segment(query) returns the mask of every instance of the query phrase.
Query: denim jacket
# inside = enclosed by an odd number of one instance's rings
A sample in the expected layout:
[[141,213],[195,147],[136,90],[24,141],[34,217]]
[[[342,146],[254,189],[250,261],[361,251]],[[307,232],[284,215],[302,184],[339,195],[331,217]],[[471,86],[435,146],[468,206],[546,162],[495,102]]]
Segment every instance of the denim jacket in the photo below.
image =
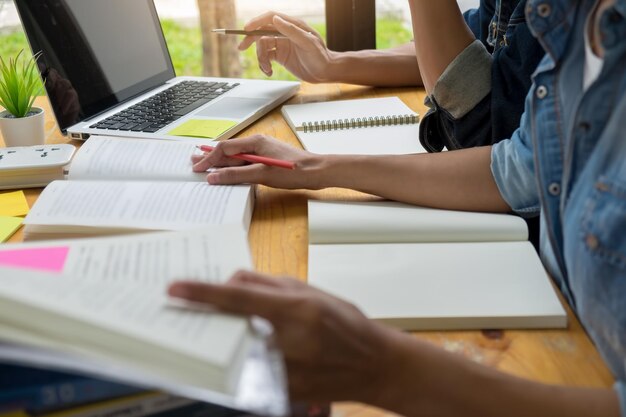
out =
[[541,212],[541,253],[543,261],[582,323],[617,380],[615,387],[619,395],[622,415],[626,417],[626,41],[626,0],[616,0],[615,5],[603,14],[600,21],[601,38],[605,49],[604,67],[598,79],[587,91],[583,91],[584,29],[586,19],[596,0],[528,0],[526,15],[529,26],[547,52],[533,75],[533,83],[526,100],[526,109],[519,128],[510,139],[494,145],[492,152],[492,171],[502,196],[517,213],[528,216]]
[[489,145],[510,137],[517,127],[524,108],[524,99],[531,84],[531,75],[545,52],[527,28],[524,14],[525,0],[481,0],[480,7],[469,11],[463,16],[477,40],[466,48],[449,66],[438,81],[426,102],[430,109],[423,119],[420,128],[420,139],[424,147],[431,152],[442,150],[444,146],[451,150],[483,145]]
[[[519,125],[524,108],[524,99],[531,84],[531,76],[545,52],[528,28],[524,13],[526,0],[481,0],[480,7],[469,11],[464,16],[468,25],[478,39],[466,48],[447,68],[435,85],[432,93],[425,101],[431,108],[420,123],[420,140],[425,148],[431,152],[441,151],[444,146],[451,150],[476,146],[489,145],[510,137]],[[528,218],[529,239],[537,249],[539,242],[539,219]]]

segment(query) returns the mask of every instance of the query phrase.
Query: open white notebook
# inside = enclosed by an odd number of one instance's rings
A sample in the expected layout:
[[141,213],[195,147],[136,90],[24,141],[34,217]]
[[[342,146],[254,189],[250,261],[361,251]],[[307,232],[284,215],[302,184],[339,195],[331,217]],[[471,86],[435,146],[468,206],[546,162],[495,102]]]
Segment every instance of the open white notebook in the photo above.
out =
[[426,152],[419,142],[419,116],[397,97],[389,97],[289,105],[283,106],[282,112],[286,120],[306,150],[320,154],[401,154],[422,153]]
[[79,149],[70,167],[67,181],[56,181],[47,186],[24,221],[26,240],[36,239],[124,233],[152,230],[185,230],[209,225],[224,224],[236,224],[247,231],[251,219],[254,201],[254,190],[252,186],[212,186],[206,183],[206,173],[194,173],[192,169],[191,156],[198,151],[195,145],[190,143],[139,139],[92,137]]
[[525,221],[512,215],[462,212],[422,208],[390,202],[352,203],[309,201],[309,283],[356,304],[370,317],[406,330],[435,330],[501,328],[557,328],[567,326],[567,317],[536,252],[527,239],[528,235]]
[[[236,270],[253,268],[246,233],[241,228],[220,226],[196,231],[141,234],[128,236],[4,245],[0,246],[0,361],[8,355],[1,343],[8,342],[46,351],[44,366],[88,373],[150,388],[167,390],[181,395],[234,407],[248,408],[242,395],[249,399],[251,386],[243,386],[249,359],[262,341],[245,318],[194,308],[188,309],[169,300],[166,293],[168,282],[181,279],[218,283],[225,282]],[[276,365],[267,363],[264,381],[257,381],[270,392],[280,393],[283,388],[280,375],[269,376],[269,368]],[[36,364],[36,356],[21,348],[17,358],[21,363]],[[284,408],[278,397],[264,406]],[[251,366],[259,371],[258,361]],[[264,390],[253,386],[260,394]]]

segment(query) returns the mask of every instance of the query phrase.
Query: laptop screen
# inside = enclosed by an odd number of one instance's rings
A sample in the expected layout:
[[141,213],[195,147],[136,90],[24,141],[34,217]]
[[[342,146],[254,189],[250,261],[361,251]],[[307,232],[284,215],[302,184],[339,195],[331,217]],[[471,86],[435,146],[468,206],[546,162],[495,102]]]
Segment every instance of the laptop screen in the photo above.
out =
[[61,130],[65,133],[68,127],[89,118],[122,102],[162,84],[175,76],[173,68],[154,5],[152,0],[15,0],[29,41],[34,53],[41,52],[39,68],[44,78],[47,92]]

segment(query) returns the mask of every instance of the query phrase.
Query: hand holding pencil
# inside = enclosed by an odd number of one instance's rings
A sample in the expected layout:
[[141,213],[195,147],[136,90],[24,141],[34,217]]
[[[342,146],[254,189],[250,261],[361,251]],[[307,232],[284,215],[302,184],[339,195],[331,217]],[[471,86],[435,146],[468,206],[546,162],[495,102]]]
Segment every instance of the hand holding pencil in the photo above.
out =
[[[245,154],[241,153],[239,154],[230,155],[230,158],[238,159],[252,163],[260,163],[265,165],[293,170],[297,167],[294,162],[286,161],[278,159],[262,156],[250,154]],[[199,149],[205,152],[211,152],[215,150],[215,147],[206,145],[202,146],[199,146]]]
[[295,188],[308,188],[313,186],[317,180],[310,173],[311,168],[317,165],[319,156],[310,153],[281,142],[273,138],[261,135],[257,135],[247,138],[233,139],[221,142],[212,150],[202,155],[192,155],[193,168],[194,172],[205,172],[213,168],[218,168],[207,174],[207,181],[212,184],[219,184],[224,185],[246,183],[262,184],[274,187],[294,189]]
[[249,21],[244,27],[244,31],[224,29],[225,34],[246,34],[238,48],[243,51],[255,43],[259,65],[262,71],[269,77],[273,74],[272,62],[276,61],[296,76],[305,81],[314,83],[333,80],[330,74],[332,60],[336,53],[329,50],[320,35],[311,27],[301,20],[280,13],[268,12]]

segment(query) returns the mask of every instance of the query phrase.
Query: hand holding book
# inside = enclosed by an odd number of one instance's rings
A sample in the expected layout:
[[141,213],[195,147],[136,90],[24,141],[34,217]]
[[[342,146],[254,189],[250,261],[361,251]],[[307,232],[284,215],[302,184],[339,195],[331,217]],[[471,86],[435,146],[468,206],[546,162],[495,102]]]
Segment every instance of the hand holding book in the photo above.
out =
[[[374,381],[381,380],[376,374],[386,370],[372,367],[372,363],[384,367],[379,355],[383,346],[396,338],[393,331],[370,321],[352,305],[298,281],[289,279],[275,279],[251,272],[237,272],[226,285],[213,285],[195,282],[181,282],[173,284],[169,291],[171,296],[218,307],[220,310],[240,315],[258,315],[272,322],[276,332],[275,337],[285,359],[291,401],[301,401],[328,402],[340,399],[348,399],[375,404],[377,394]],[[372,381],[371,389],[362,389],[364,380]]]
[[[208,282],[225,282],[237,269],[251,269],[252,263],[247,243],[247,232],[236,227],[207,227],[197,231],[178,233],[156,233],[99,239],[85,239],[2,246],[0,257],[0,361],[27,364],[45,363],[48,369],[60,369],[97,376],[147,388],[163,390],[186,397],[251,411],[263,415],[284,414],[286,395],[283,391],[279,355],[265,347],[266,332],[260,333],[246,318],[223,315],[212,311],[185,308],[184,304],[171,302],[166,293],[167,284],[181,277]],[[55,257],[56,262],[45,263],[33,258],[33,253],[43,257]],[[251,396],[249,387],[254,387],[255,396]]]

